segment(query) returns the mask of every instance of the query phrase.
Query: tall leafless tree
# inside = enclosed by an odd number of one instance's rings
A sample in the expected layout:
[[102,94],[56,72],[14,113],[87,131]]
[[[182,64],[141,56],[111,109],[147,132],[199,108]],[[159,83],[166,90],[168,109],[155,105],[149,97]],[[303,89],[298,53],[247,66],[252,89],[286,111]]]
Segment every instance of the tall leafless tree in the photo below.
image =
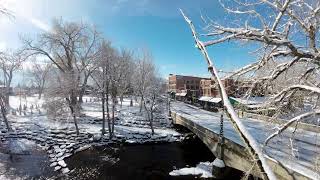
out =
[[154,74],[148,77],[152,80],[150,86],[146,88],[146,92],[144,96],[145,100],[143,101],[144,105],[144,108],[146,111],[147,116],[151,130],[153,136],[154,133],[154,113],[158,110],[159,110],[160,103],[162,100],[162,95],[166,94],[165,93],[165,90],[163,84],[165,84],[164,80],[160,78],[159,77],[157,74]]
[[140,98],[140,113],[142,110],[143,106],[144,96],[146,92],[147,87],[151,86],[152,80],[148,77],[152,77],[155,71],[155,67],[153,63],[153,59],[151,53],[146,50],[144,50],[141,58],[139,59],[138,59],[134,76],[134,86],[135,92]]
[[[64,81],[68,80],[69,84],[68,92],[65,95],[65,99],[69,106],[70,111],[72,115],[76,129],[78,135],[79,131],[77,123],[77,115],[79,112],[80,105],[77,98],[80,97],[87,82],[86,78],[91,72],[86,72],[97,54],[97,47],[99,43],[99,34],[94,28],[84,23],[72,22],[65,22],[61,20],[54,20],[51,31],[40,34],[38,39],[35,43],[32,40],[24,39],[24,45],[25,43],[24,51],[28,53],[31,56],[36,55],[40,55],[44,56],[53,63],[54,66],[59,70],[61,79],[63,77]],[[82,82],[81,80],[84,73],[84,79]]]
[[31,74],[34,79],[34,81],[33,81],[35,85],[38,90],[38,99],[41,99],[44,89],[46,82],[47,79],[51,69],[52,65],[51,63],[39,64],[41,63],[34,63],[31,70]]
[[117,52],[115,57],[114,58],[110,63],[109,79],[110,81],[110,92],[112,103],[112,118],[111,135],[115,134],[114,133],[115,118],[116,104],[118,103],[118,99],[116,98],[120,95],[124,95],[120,93],[124,93],[127,88],[128,84],[130,84],[126,82],[131,79],[130,76],[132,76],[132,71],[133,67],[132,58],[128,52],[124,51],[120,52]]
[[3,80],[5,88],[3,93],[6,106],[8,107],[10,106],[9,102],[9,98],[11,91],[11,85],[14,74],[14,72],[18,71],[21,67],[26,58],[25,57],[22,53],[18,52],[13,52],[7,51],[7,53],[2,53],[0,57],[0,68],[3,74]]
[[91,76],[97,87],[99,95],[100,94],[101,94],[102,102],[102,134],[105,134],[106,130],[105,129],[106,113],[107,115],[107,121],[109,136],[112,137],[112,133],[111,126],[109,108],[109,95],[110,87],[109,89],[110,83],[110,65],[116,56],[115,50],[112,46],[111,48],[111,43],[106,41],[102,41],[97,62],[97,68],[92,72]]
[[124,76],[120,82],[119,83],[119,91],[120,103],[120,107],[122,107],[123,97],[126,94],[133,93],[129,91],[132,91],[133,77],[135,68],[135,64],[133,60],[133,52],[127,49],[122,49],[120,53],[120,58],[124,59],[123,60],[123,65],[122,70],[124,74]]

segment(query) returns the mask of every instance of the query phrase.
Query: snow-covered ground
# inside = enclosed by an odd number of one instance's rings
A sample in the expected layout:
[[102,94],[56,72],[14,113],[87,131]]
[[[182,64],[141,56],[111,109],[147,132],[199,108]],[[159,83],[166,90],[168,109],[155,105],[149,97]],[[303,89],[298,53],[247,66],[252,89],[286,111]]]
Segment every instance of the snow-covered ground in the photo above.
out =
[[17,111],[16,115],[13,113],[8,115],[8,119],[14,132],[7,132],[2,121],[0,123],[0,140],[13,145],[8,147],[11,152],[19,147],[23,153],[29,145],[23,142],[27,142],[19,139],[27,139],[34,142],[43,149],[47,151],[51,164],[50,166],[56,171],[67,173],[70,171],[64,161],[64,159],[78,152],[89,148],[93,145],[106,145],[110,143],[120,142],[129,143],[143,143],[168,142],[181,141],[182,135],[170,128],[170,123],[167,118],[167,113],[160,112],[155,114],[155,134],[152,136],[149,124],[144,114],[139,112],[139,105],[135,102],[133,107],[130,107],[130,99],[125,99],[120,108],[120,101],[116,108],[115,136],[110,140],[107,133],[101,137],[102,120],[101,103],[99,100],[89,97],[84,97],[82,116],[78,118],[78,123],[80,131],[80,135],[76,136],[73,119],[67,114],[63,117],[49,118],[46,115],[46,111],[42,107],[44,100],[40,99],[36,96],[21,98],[13,95],[10,99],[10,105],[12,109],[18,109],[20,105],[20,100],[22,107],[27,105],[27,110],[20,115]]

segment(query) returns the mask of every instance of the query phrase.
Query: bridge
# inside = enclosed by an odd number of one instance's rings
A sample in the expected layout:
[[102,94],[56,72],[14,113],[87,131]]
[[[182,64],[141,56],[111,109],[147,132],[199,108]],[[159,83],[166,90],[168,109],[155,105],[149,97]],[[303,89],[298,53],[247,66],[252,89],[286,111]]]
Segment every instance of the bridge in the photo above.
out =
[[[276,137],[269,142],[267,146],[263,147],[266,158],[268,163],[271,167],[276,175],[280,179],[320,179],[319,169],[320,159],[320,132],[318,127],[308,128],[305,124],[302,126],[297,128],[291,127],[282,133],[281,136]],[[170,105],[170,113],[174,124],[182,125],[187,128],[199,137],[207,146],[217,158],[219,148],[218,144],[220,129],[220,120],[221,112],[212,112],[206,111],[194,106],[177,101],[173,101]],[[252,159],[246,149],[240,137],[229,120],[225,117],[224,124],[224,136],[225,140],[224,147],[224,161],[227,166],[246,172],[250,170],[251,174],[260,178],[260,174]],[[276,131],[279,124],[273,123],[267,121],[250,118],[242,118],[242,120],[247,129],[261,146],[263,146],[264,142],[269,135]]]

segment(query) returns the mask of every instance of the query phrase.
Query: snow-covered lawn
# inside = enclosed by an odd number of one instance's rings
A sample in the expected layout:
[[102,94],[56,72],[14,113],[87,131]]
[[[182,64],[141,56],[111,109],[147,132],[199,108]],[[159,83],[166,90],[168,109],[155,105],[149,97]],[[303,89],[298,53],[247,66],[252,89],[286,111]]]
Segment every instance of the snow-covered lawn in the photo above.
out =
[[[14,147],[19,147],[22,152],[24,147],[30,147],[23,142],[31,142],[18,139],[27,139],[34,142],[48,153],[52,167],[56,171],[63,173],[67,173],[70,171],[63,160],[73,154],[91,147],[93,145],[105,145],[116,142],[137,143],[169,142],[180,141],[183,137],[177,132],[170,128],[170,123],[167,118],[167,113],[155,113],[155,134],[151,135],[149,124],[144,114],[139,112],[139,105],[136,101],[132,107],[130,107],[130,99],[124,99],[120,108],[120,100],[116,108],[115,137],[111,140],[109,139],[108,132],[103,136],[101,136],[102,120],[101,101],[90,97],[84,97],[84,102],[82,105],[82,116],[78,118],[78,123],[80,131],[80,135],[76,136],[74,124],[72,117],[67,113],[64,117],[48,118],[45,111],[42,107],[44,100],[40,99],[36,96],[21,98],[17,96],[10,96],[10,105],[12,109],[18,109],[20,105],[20,99],[22,107],[26,104],[27,108],[26,113],[9,114],[8,119],[14,131],[9,133],[6,131],[3,121],[0,122],[0,140],[3,142],[9,142],[10,146],[9,151],[13,152]],[[35,110],[35,107],[39,107],[40,111]],[[31,105],[34,109],[31,114]],[[108,126],[106,121],[106,131]]]

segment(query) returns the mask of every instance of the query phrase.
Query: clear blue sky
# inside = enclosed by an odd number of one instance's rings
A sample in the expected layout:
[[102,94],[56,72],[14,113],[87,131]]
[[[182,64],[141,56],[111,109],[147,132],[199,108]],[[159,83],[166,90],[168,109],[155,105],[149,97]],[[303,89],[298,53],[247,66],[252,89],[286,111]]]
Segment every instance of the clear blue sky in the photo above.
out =
[[[152,51],[155,61],[159,68],[160,73],[165,77],[170,73],[187,75],[208,76],[206,65],[200,53],[194,46],[194,42],[189,28],[179,12],[179,8],[183,9],[195,22],[196,26],[200,31],[204,24],[200,20],[200,15],[202,14],[220,22],[224,23],[230,20],[216,0],[138,0],[64,0],[2,0],[1,2],[15,14],[15,19],[9,20],[4,17],[0,17],[0,49],[10,48],[14,49],[20,46],[19,35],[34,37],[38,33],[48,29],[53,18],[60,17],[69,21],[77,21],[81,20],[96,25],[99,30],[103,32],[104,36],[112,41],[116,47],[125,47],[135,49],[146,47]],[[229,42],[221,45],[209,48],[209,52],[218,68],[228,71],[238,68],[253,61],[255,57],[248,54],[249,47],[243,47],[243,44]]]

